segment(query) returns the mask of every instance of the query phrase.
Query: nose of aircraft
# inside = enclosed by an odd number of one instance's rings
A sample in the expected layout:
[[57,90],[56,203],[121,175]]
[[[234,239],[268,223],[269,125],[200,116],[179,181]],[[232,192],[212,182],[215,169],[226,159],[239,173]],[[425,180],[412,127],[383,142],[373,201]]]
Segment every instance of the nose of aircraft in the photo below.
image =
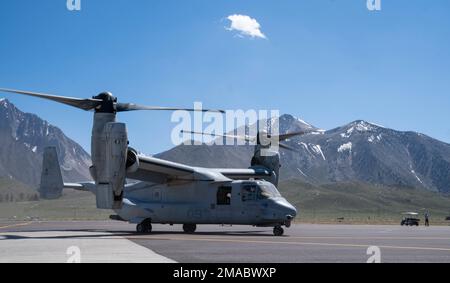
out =
[[282,201],[278,201],[278,204],[282,210],[284,215],[285,215],[287,220],[291,220],[295,218],[297,214],[297,211],[295,207],[285,200],[280,200]]

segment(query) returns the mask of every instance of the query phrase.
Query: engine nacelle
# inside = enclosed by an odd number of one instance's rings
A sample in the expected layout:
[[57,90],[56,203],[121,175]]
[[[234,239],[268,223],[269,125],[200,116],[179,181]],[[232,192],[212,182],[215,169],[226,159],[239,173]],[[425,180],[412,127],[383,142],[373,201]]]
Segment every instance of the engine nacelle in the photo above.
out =
[[[97,193],[96,197],[97,201],[97,207],[105,209],[114,209],[121,208],[122,204],[123,190],[125,184],[126,174],[126,168],[128,144],[127,131],[125,123],[110,122],[105,124],[105,126],[100,138],[100,147],[96,149],[97,153],[95,165],[91,170],[92,175],[95,176],[97,187]],[[101,148],[102,144],[104,148]]]
[[257,146],[253,157],[251,161],[251,165],[252,167],[256,167],[261,166],[268,169],[270,172],[271,170],[272,175],[271,179],[266,180],[277,186],[278,186],[279,177],[280,161],[280,156],[278,152],[272,152],[272,154],[268,154],[264,155],[261,154],[261,147]]

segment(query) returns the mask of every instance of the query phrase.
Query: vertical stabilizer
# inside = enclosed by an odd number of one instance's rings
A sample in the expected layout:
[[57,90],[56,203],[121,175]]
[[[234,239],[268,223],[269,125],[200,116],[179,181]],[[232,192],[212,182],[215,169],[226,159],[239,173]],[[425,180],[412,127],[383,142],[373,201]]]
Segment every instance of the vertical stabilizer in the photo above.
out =
[[64,185],[61,172],[56,149],[55,147],[47,147],[44,151],[42,171],[41,178],[40,188],[39,189],[40,197],[44,199],[56,199],[61,197]]

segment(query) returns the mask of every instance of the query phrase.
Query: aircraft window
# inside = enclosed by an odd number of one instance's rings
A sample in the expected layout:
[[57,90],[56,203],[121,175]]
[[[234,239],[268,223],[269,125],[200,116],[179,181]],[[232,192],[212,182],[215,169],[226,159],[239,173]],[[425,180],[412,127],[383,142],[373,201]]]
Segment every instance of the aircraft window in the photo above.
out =
[[258,196],[259,198],[264,199],[274,197],[279,197],[281,196],[278,190],[273,185],[269,184],[259,185],[260,189],[260,193]]
[[257,199],[258,190],[258,186],[255,184],[249,184],[247,185],[243,185],[242,190],[242,200],[243,202],[248,201],[252,201]]
[[232,188],[230,187],[219,187],[217,194],[217,205],[230,205],[231,203],[231,194]]

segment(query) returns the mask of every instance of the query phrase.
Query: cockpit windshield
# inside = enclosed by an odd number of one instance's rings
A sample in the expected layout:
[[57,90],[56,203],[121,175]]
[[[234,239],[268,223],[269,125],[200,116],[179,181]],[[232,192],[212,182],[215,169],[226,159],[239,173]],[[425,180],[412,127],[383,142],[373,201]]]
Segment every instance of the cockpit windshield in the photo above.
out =
[[242,191],[242,201],[254,201],[258,199],[266,199],[280,197],[282,196],[280,194],[274,185],[270,183],[265,183],[259,182],[257,183],[249,183],[243,184]]
[[281,195],[279,192],[273,184],[267,183],[269,184],[259,184],[260,191],[260,195],[264,198],[268,198],[281,197]]

